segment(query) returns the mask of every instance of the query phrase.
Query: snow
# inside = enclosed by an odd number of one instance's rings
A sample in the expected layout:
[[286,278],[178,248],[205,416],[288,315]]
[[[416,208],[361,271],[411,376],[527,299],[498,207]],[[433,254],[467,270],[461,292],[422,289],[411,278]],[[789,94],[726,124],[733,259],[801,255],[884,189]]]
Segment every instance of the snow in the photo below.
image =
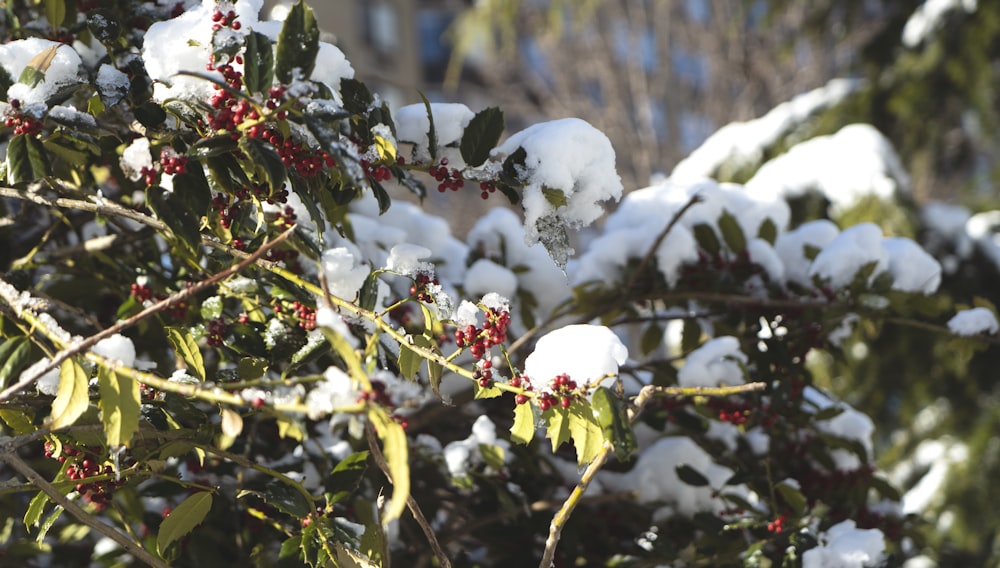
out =
[[738,339],[731,336],[722,336],[710,340],[690,353],[678,373],[678,384],[682,387],[711,387],[739,385],[745,383],[744,371],[741,366],[746,364],[748,360],[747,356],[741,352]]
[[[36,380],[36,387],[39,393],[51,396],[56,396],[60,382],[60,369],[58,366],[39,376]],[[19,377],[18,382],[24,378],[36,375],[42,369],[51,363],[51,359],[47,358],[42,358],[24,370]]]
[[[615,167],[615,153],[607,136],[583,120],[574,117],[535,124],[514,134],[492,152],[493,160],[501,161],[522,147],[526,153],[523,170],[519,172],[524,184],[522,203],[525,211],[525,242],[530,245],[541,241],[559,266],[564,266],[568,257],[574,251],[566,245],[557,244],[559,231],[565,226],[579,228],[590,224],[603,214],[602,202],[609,200],[617,201],[621,196],[623,187]],[[555,205],[551,199],[558,203],[563,197],[566,205]],[[551,196],[561,192],[561,198]]]
[[386,268],[399,274],[412,277],[422,272],[426,273],[433,271],[433,267],[430,263],[420,260],[428,257],[432,254],[430,250],[422,246],[406,243],[393,246],[386,261]]
[[136,358],[136,350],[132,340],[119,334],[115,334],[100,341],[92,347],[92,352],[109,360],[114,361],[123,366],[130,367],[134,366]]
[[316,313],[316,325],[321,328],[325,328],[329,329],[345,339],[354,348],[360,347],[360,343],[356,337],[351,333],[349,328],[341,315],[330,307],[323,306],[318,309]]
[[947,323],[948,328],[952,333],[962,336],[972,336],[982,334],[994,335],[1000,330],[1000,326],[995,315],[990,309],[983,307],[976,307],[969,309],[960,311],[953,316]]
[[899,237],[891,237],[883,239],[882,245],[888,255],[889,263],[889,272],[893,277],[892,289],[906,292],[911,292],[929,295],[935,293],[941,281],[942,266],[929,254],[911,239]]
[[472,296],[480,296],[492,291],[509,298],[515,296],[518,286],[518,278],[512,271],[488,259],[479,259],[468,268],[465,275],[464,288],[467,295]]
[[949,473],[953,468],[968,463],[969,449],[966,444],[947,438],[937,440],[922,440],[914,451],[910,459],[900,463],[893,469],[891,478],[898,486],[906,483],[913,474],[923,471],[919,481],[902,496],[902,514],[919,514],[929,511],[931,507],[940,503],[945,492]]
[[855,471],[870,461],[873,455],[873,445],[872,436],[875,429],[873,421],[866,415],[843,402],[835,401],[814,387],[807,387],[804,391],[804,399],[819,411],[835,407],[841,409],[840,413],[829,419],[818,421],[816,425],[817,429],[827,434],[846,440],[859,442],[865,451],[864,461],[855,453],[845,449],[835,449],[829,453],[838,471]]
[[331,366],[323,373],[323,379],[308,394],[306,398],[307,413],[310,419],[315,420],[332,413],[337,409],[352,406],[357,403],[360,392],[352,379],[341,369]]
[[505,458],[509,459],[510,454],[507,450],[510,444],[505,440],[497,440],[495,424],[485,415],[480,415],[473,425],[470,435],[465,439],[448,443],[443,450],[444,459],[449,473],[452,477],[463,477],[467,475],[469,468],[479,464],[483,462],[480,450],[480,445],[497,446],[503,451]]
[[578,324],[563,327],[546,334],[539,339],[534,350],[526,359],[524,373],[532,379],[533,384],[551,389],[551,382],[556,376],[564,373],[581,386],[591,382],[604,382],[609,378],[617,375],[619,366],[626,362],[628,355],[627,348],[612,330],[603,326]]
[[862,82],[846,79],[833,79],[824,86],[800,95],[776,107],[760,118],[745,122],[734,122],[722,127],[708,138],[703,144],[675,166],[670,177],[677,182],[692,182],[715,177],[728,177],[742,169],[756,165],[762,160],[766,150],[818,112],[840,102],[861,87]]
[[120,165],[123,171],[131,180],[136,181],[143,177],[142,169],[153,168],[153,162],[149,139],[145,137],[139,137],[132,141],[125,149],[120,160]]
[[878,275],[887,270],[889,266],[888,252],[881,246],[882,236],[881,229],[872,223],[862,223],[844,230],[825,246],[814,260],[809,270],[810,278],[816,277],[825,282],[834,289],[843,288],[851,284],[860,269],[874,262],[875,266],[868,280],[868,284]]
[[812,261],[806,256],[806,248],[821,250],[834,240],[839,233],[837,226],[831,221],[824,219],[806,222],[790,232],[780,232],[775,242],[775,249],[784,264],[785,272],[788,282],[811,288],[812,282],[808,272]]
[[479,307],[468,300],[463,300],[460,304],[453,317],[453,320],[456,325],[460,327],[471,325],[475,326],[478,322]]
[[327,250],[322,254],[321,263],[331,294],[340,298],[350,300],[356,296],[370,272],[368,266],[358,264],[355,256],[345,246]]
[[885,550],[884,536],[879,529],[857,529],[854,520],[845,520],[831,527],[819,535],[820,545],[805,552],[802,557],[802,568],[861,568],[878,563],[883,557]]
[[980,212],[970,217],[966,223],[965,228],[967,234],[975,243],[978,248],[993,262],[995,266],[1000,267],[1000,231],[1000,210]]
[[[394,118],[397,140],[414,144],[414,160],[430,161],[428,136],[430,125],[426,106],[422,103],[400,107],[395,113]],[[465,128],[475,115],[466,105],[459,103],[430,103],[431,113],[433,117],[437,147],[443,147],[457,142],[461,139]],[[453,168],[460,164],[451,164]]]
[[17,99],[25,105],[34,105],[43,104],[61,89],[81,81],[82,61],[79,55],[72,47],[56,42],[39,38],[29,38],[0,45],[0,64],[13,81],[17,81],[24,69],[32,59],[51,47],[57,47],[55,54],[48,68],[44,70],[44,79],[33,87],[20,83],[13,84],[6,93],[5,100]]
[[95,82],[99,92],[103,97],[107,98],[110,105],[114,105],[126,95],[130,87],[130,81],[127,75],[109,64],[102,64],[98,70]]
[[902,36],[903,43],[906,47],[913,48],[925,41],[939,26],[949,12],[960,9],[970,15],[977,10],[977,0],[926,0],[914,12],[907,21],[903,29]]
[[871,195],[888,200],[909,189],[910,180],[890,142],[872,126],[865,124],[850,124],[832,135],[816,137],[795,145],[785,153],[763,164],[745,186],[750,195],[765,196],[797,197],[811,190],[819,191],[830,201],[836,211],[842,211],[856,204],[861,198]]
[[330,43],[321,41],[317,53],[315,66],[310,77],[311,80],[325,84],[337,98],[340,89],[341,79],[349,79],[354,77],[354,70],[344,53],[337,47]]

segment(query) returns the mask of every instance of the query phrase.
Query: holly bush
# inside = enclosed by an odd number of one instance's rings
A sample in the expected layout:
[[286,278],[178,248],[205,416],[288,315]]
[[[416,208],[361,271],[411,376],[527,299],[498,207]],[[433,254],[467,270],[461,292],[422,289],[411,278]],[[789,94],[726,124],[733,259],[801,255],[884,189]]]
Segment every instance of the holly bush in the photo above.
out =
[[[972,289],[959,301],[941,289],[961,267],[982,262],[967,251],[947,267],[909,237],[887,235],[870,221],[841,227],[826,218],[802,218],[781,194],[762,195],[731,184],[673,179],[627,194],[598,230],[589,227],[623,193],[608,138],[582,120],[566,119],[538,124],[504,138],[503,112],[427,101],[395,110],[360,81],[339,49],[322,41],[312,11],[300,1],[281,22],[260,20],[261,2],[46,0],[4,3],[5,44],[0,47],[4,154],[0,350],[2,560],[26,565],[454,566],[858,565],[902,563],[943,539],[911,505],[929,461],[903,476],[880,468],[875,449],[887,446],[873,419],[838,397],[838,374],[864,369],[866,344],[912,337],[948,342],[935,364],[960,367],[996,340],[995,309]],[[462,238],[420,204],[471,191],[495,206]],[[956,236],[928,230],[940,259],[962,245]]]

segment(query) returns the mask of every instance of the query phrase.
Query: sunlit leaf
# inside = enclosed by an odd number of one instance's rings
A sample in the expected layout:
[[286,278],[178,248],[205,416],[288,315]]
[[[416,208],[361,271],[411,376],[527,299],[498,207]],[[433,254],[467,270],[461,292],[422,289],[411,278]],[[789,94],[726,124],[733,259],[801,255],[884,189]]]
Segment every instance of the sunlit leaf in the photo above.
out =
[[157,537],[157,550],[162,556],[169,545],[188,534],[204,521],[211,508],[213,499],[211,492],[198,492],[189,496],[175,508],[170,513],[161,523]]
[[86,410],[89,405],[88,386],[88,376],[81,364],[73,357],[63,362],[60,368],[60,382],[56,397],[52,404],[50,427],[54,430],[72,425]]

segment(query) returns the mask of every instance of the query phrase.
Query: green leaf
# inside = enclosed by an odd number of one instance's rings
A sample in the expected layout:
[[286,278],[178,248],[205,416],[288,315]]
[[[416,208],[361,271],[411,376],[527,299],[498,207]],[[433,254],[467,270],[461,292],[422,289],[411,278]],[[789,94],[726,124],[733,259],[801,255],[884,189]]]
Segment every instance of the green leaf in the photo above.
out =
[[502,395],[504,392],[494,385],[484,388],[478,385],[478,383],[474,383],[474,399],[478,400],[481,399],[489,399],[498,397]]
[[438,144],[435,123],[431,105],[428,99],[423,93],[418,91],[424,104],[428,119],[429,127],[427,134],[428,144],[428,151],[432,162],[436,161],[437,157]]
[[373,180],[369,180],[370,185],[377,202],[378,203],[379,215],[384,214],[389,208],[391,204],[391,199],[388,193],[382,185],[377,181]]
[[206,373],[201,352],[194,338],[187,330],[180,328],[167,326],[165,329],[168,339],[177,355],[186,365],[189,372],[203,382],[206,378]]
[[65,0],[44,0],[45,16],[53,30],[61,25],[65,19],[67,10],[66,9]]
[[189,147],[187,153],[189,157],[200,159],[224,155],[229,155],[238,149],[238,145],[228,133],[223,135],[201,138]]
[[775,488],[780,496],[791,509],[796,516],[802,515],[805,510],[807,502],[805,496],[796,488],[786,483],[778,483]]
[[167,116],[166,112],[163,107],[153,101],[147,101],[140,105],[134,106],[132,109],[137,120],[146,128],[155,128],[164,123]]
[[169,545],[188,534],[204,521],[212,506],[213,498],[211,492],[199,492],[189,496],[175,508],[171,512],[161,523],[157,537],[157,549],[162,557]]
[[758,232],[758,237],[766,241],[773,246],[776,240],[778,232],[777,227],[771,218],[765,218],[765,219],[760,226]]
[[486,465],[496,471],[499,471],[503,469],[505,465],[505,454],[503,448],[495,445],[481,443],[478,447],[481,456]]
[[121,25],[111,10],[103,9],[99,9],[89,12],[87,20],[87,26],[92,35],[102,43],[107,44],[116,41],[121,33]]
[[327,496],[328,506],[337,503],[350,496],[358,487],[367,468],[367,463],[370,451],[365,450],[353,453],[338,463],[324,481],[325,486],[329,492]]
[[364,309],[370,311],[374,309],[378,297],[379,271],[372,271],[366,278],[360,291],[359,302],[359,306]]
[[513,424],[510,429],[511,437],[511,441],[521,444],[527,445],[533,439],[535,430],[535,421],[532,406],[530,403],[520,404],[516,405],[514,409],[514,419]]
[[736,218],[724,209],[718,221],[719,228],[726,244],[729,249],[734,252],[740,252],[746,248],[746,238]]
[[898,502],[903,498],[898,488],[893,485],[886,479],[878,475],[873,475],[870,479],[870,486],[876,490],[884,498],[889,500]]
[[295,487],[290,484],[279,479],[274,479],[266,485],[264,493],[264,499],[270,505],[289,515],[299,519],[304,518],[313,511],[313,504]]
[[29,339],[25,336],[20,336],[7,339],[3,344],[0,344],[0,387],[4,386],[10,379],[20,374],[26,365],[31,354],[32,345]]
[[638,443],[630,424],[624,402],[621,398],[605,387],[599,387],[593,394],[591,402],[594,413],[605,437],[611,444],[619,461],[625,462],[638,449]]
[[23,518],[24,526],[29,529],[34,526],[38,526],[46,505],[49,501],[48,497],[45,493],[40,491],[31,500]]
[[365,115],[374,101],[373,97],[367,86],[362,82],[356,79],[350,78],[341,79],[340,89],[345,109],[355,115]]
[[101,367],[98,372],[98,382],[100,398],[98,402],[105,433],[106,444],[111,448],[115,448],[129,442],[134,433],[138,430],[141,402],[139,384],[134,378],[119,374],[109,369]]
[[244,381],[253,380],[263,377],[268,368],[268,364],[267,360],[253,357],[243,357],[238,361],[237,368],[237,373],[240,379]]
[[399,518],[405,509],[410,490],[407,438],[402,426],[390,417],[384,408],[373,406],[368,410],[368,417],[374,426],[383,445],[383,451],[393,483],[392,497],[386,506],[381,517],[381,523],[384,528],[392,521]]
[[423,361],[422,357],[417,353],[411,349],[407,343],[402,343],[399,351],[399,355],[397,361],[400,370],[400,374],[408,380],[413,381]]
[[89,405],[88,386],[88,375],[76,358],[70,358],[63,362],[60,368],[60,382],[57,394],[52,404],[52,409],[50,419],[50,428],[54,430],[72,425],[87,409]]
[[563,191],[543,186],[541,190],[547,202],[556,208],[563,207],[569,204]]
[[478,167],[488,159],[491,151],[496,145],[504,129],[504,118],[503,113],[498,107],[490,107],[481,111],[474,116],[464,130],[460,144],[460,149],[463,159],[469,166]]
[[814,421],[822,421],[829,420],[843,413],[846,410],[840,406],[830,406],[816,412],[813,418]]
[[428,374],[428,379],[434,393],[441,399],[440,386],[444,369],[442,365],[429,359],[427,360]]
[[558,405],[542,414],[547,420],[547,436],[550,440],[554,452],[564,443],[570,441],[571,437],[569,426],[569,411]]
[[256,178],[269,186],[272,192],[278,192],[286,180],[287,171],[277,151],[270,145],[258,139],[245,136],[240,139],[239,147],[249,159]]
[[276,51],[275,74],[279,82],[286,84],[291,83],[296,76],[295,69],[300,69],[300,78],[307,79],[311,76],[316,63],[316,58],[319,48],[319,28],[311,8],[300,0],[291,7],[278,36]]
[[589,404],[575,399],[570,406],[568,422],[569,430],[576,450],[578,466],[583,466],[593,461],[603,448],[605,440],[604,434]]
[[50,167],[48,157],[43,145],[36,137],[23,135],[14,136],[9,142],[7,149],[7,173],[8,183],[12,185],[20,183],[34,181],[50,174]]
[[710,255],[714,256],[721,248],[721,244],[715,231],[711,226],[706,223],[698,223],[693,228],[693,232],[696,240],[700,248]]
[[646,328],[643,333],[640,340],[640,349],[643,355],[648,355],[661,346],[664,335],[664,329],[656,322],[651,322]]
[[5,408],[0,408],[0,418],[17,436],[28,434],[36,431],[37,429],[33,422],[32,417],[34,413],[30,408],[22,409]]
[[165,191],[162,187],[152,186],[146,190],[146,201],[158,218],[168,226],[179,244],[190,254],[197,257],[201,242],[200,228],[201,222],[201,215],[189,208],[183,201],[179,194]]
[[682,339],[681,343],[682,353],[687,354],[694,350],[700,345],[702,330],[700,325],[697,320],[693,319],[684,320],[682,331]]
[[696,487],[709,486],[709,480],[701,473],[692,467],[686,464],[683,464],[676,466],[675,470],[679,479],[686,484]]

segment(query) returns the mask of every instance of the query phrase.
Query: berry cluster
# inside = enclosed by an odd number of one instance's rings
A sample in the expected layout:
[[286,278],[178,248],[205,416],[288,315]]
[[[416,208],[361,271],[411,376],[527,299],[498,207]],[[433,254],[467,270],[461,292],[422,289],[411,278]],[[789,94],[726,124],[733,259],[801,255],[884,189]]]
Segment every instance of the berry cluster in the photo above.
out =
[[435,180],[439,182],[438,191],[443,193],[448,190],[456,191],[464,186],[465,182],[461,171],[454,168],[448,169],[448,159],[445,157],[440,160],[439,165],[429,167],[428,172]]
[[551,382],[551,392],[547,391],[542,393],[538,399],[539,407],[544,412],[554,407],[557,402],[563,409],[567,409],[571,406],[574,394],[578,386],[576,382],[570,378],[566,373],[555,376]]
[[457,346],[461,348],[469,347],[474,358],[478,360],[483,358],[490,347],[501,344],[506,341],[508,328],[510,324],[510,316],[508,311],[504,310],[495,311],[489,307],[486,311],[486,318],[482,329],[470,324],[463,329],[456,330],[455,339]]
[[736,426],[741,426],[747,423],[752,412],[753,407],[751,404],[730,399],[715,398],[708,401],[708,406],[718,412],[718,419]]
[[21,105],[19,100],[15,99],[11,99],[10,106],[15,112],[4,119],[4,125],[8,128],[12,128],[15,136],[19,135],[34,136],[40,134],[42,129],[42,123],[38,120],[19,112]]
[[439,280],[429,274],[421,272],[416,275],[414,280],[414,284],[410,287],[409,292],[411,296],[415,296],[418,301],[429,303],[434,303],[433,295],[427,291],[427,286],[432,285],[436,286],[439,285]]
[[307,331],[315,329],[316,325],[316,309],[301,303],[298,301],[294,301],[292,307],[298,319],[298,326]]
[[241,29],[241,23],[237,19],[237,14],[232,10],[225,13],[217,9],[212,14],[213,27],[212,27],[213,31],[218,31],[224,27],[228,27],[234,30],[238,30]]
[[[55,443],[48,441],[44,445],[44,455],[49,458],[53,458],[61,463],[70,462],[65,469],[65,474],[68,479],[78,482],[75,489],[85,500],[99,510],[105,508],[109,503],[114,490],[124,484],[124,479],[114,479],[112,465],[103,465],[95,458],[70,445],[63,445],[61,455],[55,456]],[[92,479],[101,475],[103,479]]]
[[[510,379],[510,385],[516,388],[524,388],[525,391],[533,391],[533,386],[529,377],[522,375],[516,375]],[[527,403],[530,399],[528,395],[521,393],[515,394],[515,402],[519,405]]]
[[216,347],[220,347],[223,345],[225,333],[227,328],[225,320],[221,317],[208,321],[207,330],[207,342],[209,346]]
[[778,517],[772,521],[768,523],[767,528],[768,532],[779,534],[784,531],[784,525],[788,519],[788,514],[783,514]]
[[481,194],[481,198],[485,200],[489,198],[490,194],[494,193],[497,189],[495,183],[488,181],[484,181],[480,183]]
[[183,174],[186,170],[188,159],[186,156],[180,155],[172,148],[166,147],[161,150],[160,162],[163,173],[172,175],[175,174]]
[[132,283],[130,287],[130,295],[140,303],[143,303],[152,299],[152,291],[147,284]]
[[366,176],[370,179],[379,182],[387,181],[392,178],[392,173],[389,167],[382,165],[375,165],[364,159],[363,158],[360,162],[365,171]]
[[481,388],[490,388],[493,383],[493,379],[492,362],[488,359],[484,359],[479,364],[473,373],[473,379],[476,380]]

